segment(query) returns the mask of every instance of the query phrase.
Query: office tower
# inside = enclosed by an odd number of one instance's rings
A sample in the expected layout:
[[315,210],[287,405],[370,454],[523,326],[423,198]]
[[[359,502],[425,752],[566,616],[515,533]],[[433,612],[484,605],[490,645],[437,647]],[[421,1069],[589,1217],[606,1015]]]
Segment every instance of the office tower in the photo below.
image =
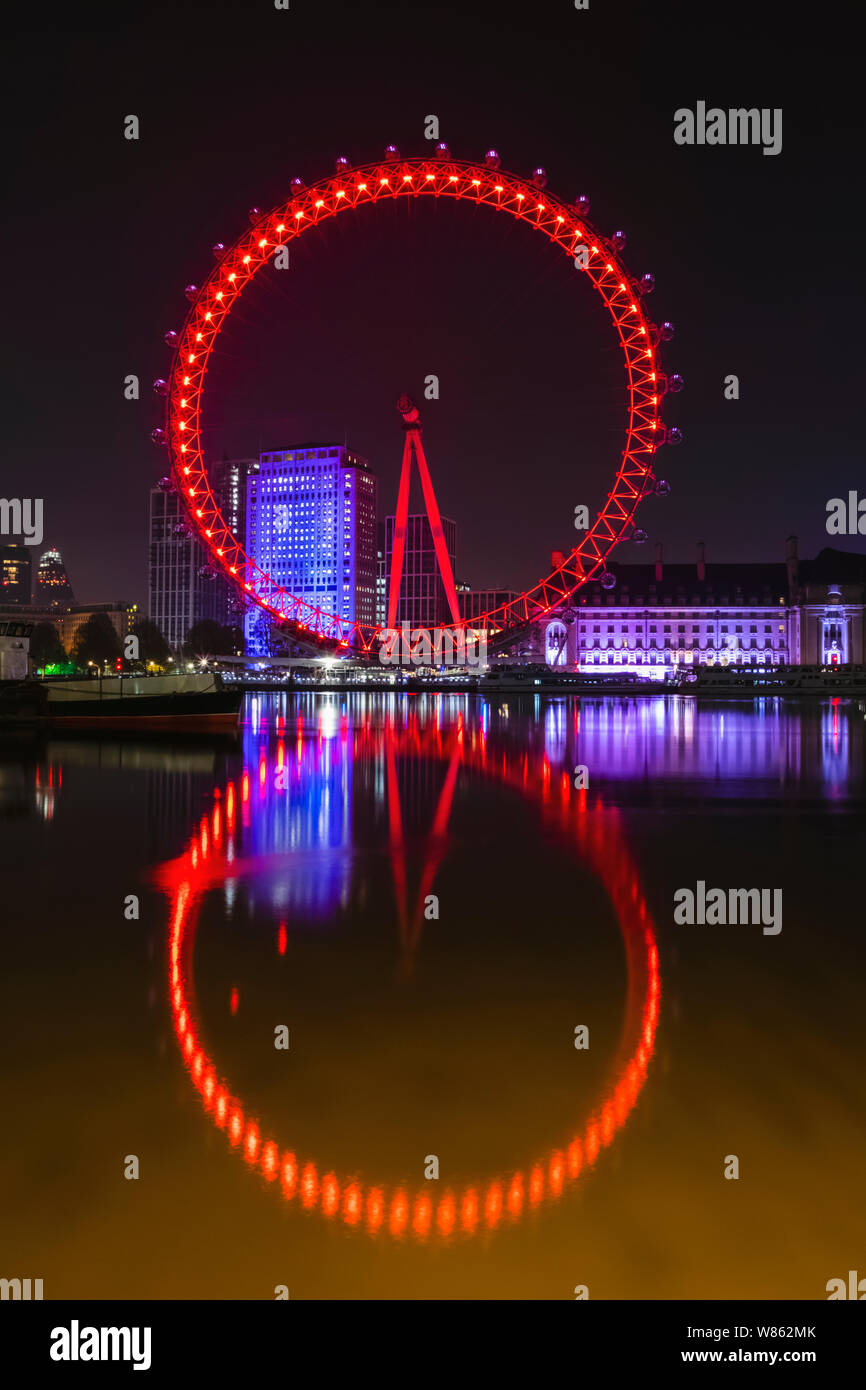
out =
[[[240,625],[243,607],[235,586],[219,570],[193,532],[182,503],[170,480],[166,478],[149,491],[149,614],[174,650],[179,652],[193,625],[208,619],[229,626]],[[223,459],[209,465],[208,474],[215,497],[225,520],[239,540],[243,538],[247,471],[257,465],[254,459],[233,460]]]
[[74,603],[74,596],[60,552],[54,548],[50,548],[40,556],[36,573],[35,594],[35,602],[40,605],[55,607],[68,605]]
[[380,627],[385,625],[387,613],[388,587],[388,574],[386,564],[386,529],[384,520],[377,523],[376,581],[376,622]]
[[[286,592],[326,614],[373,627],[376,620],[376,480],[366,461],[345,445],[307,444],[260,455],[258,471],[247,477],[247,554]],[[250,608],[245,619],[248,651],[267,653],[262,615]]]
[[[406,539],[397,613],[397,623],[409,622],[411,626],[430,629],[436,626],[451,624],[452,619],[436,555],[430,522],[426,514],[410,514],[407,518]],[[453,520],[442,516],[442,525],[452,573],[456,570],[457,526]],[[388,516],[385,523],[385,561],[386,575],[390,577],[392,564],[395,516]]]

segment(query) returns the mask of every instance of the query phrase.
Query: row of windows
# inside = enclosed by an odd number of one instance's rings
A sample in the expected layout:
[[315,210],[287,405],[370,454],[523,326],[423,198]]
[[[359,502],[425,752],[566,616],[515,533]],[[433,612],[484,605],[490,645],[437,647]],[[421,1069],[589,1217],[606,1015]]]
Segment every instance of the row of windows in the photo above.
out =
[[[636,665],[644,664],[644,657],[642,653],[638,652],[631,658],[625,653],[620,654],[588,653],[585,659],[585,664],[613,664],[628,665],[632,659]],[[771,654],[767,657],[757,655],[753,653],[748,656],[739,653],[732,657],[730,664],[740,665],[745,664],[775,664]],[[646,664],[657,664],[674,665],[672,652],[666,652],[655,657],[652,653],[647,653]]]
[[287,451],[260,455],[260,464],[271,463],[278,463],[339,457],[339,448],[328,449]]
[[[727,650],[727,648],[701,645],[698,640],[682,641],[676,644],[670,639],[664,639],[661,644],[657,641],[645,643],[648,649],[671,649],[674,645],[679,649],[702,650]],[[597,647],[606,650],[609,646],[613,649],[628,649],[628,643],[615,639],[610,643],[603,641],[581,643],[581,650],[589,650]],[[760,639],[752,638],[750,642],[750,648],[758,648]],[[773,645],[761,639],[760,644],[761,649],[770,649]],[[636,639],[634,645],[636,650],[644,647],[644,642],[640,639]],[[776,649],[783,651],[786,647],[786,642],[778,643]]]
[[[631,632],[634,628],[635,624],[623,624],[619,627],[621,633]],[[703,624],[703,632],[709,632],[714,629],[715,623]],[[700,633],[702,629],[701,624],[692,624],[691,633]],[[764,624],[763,629],[765,634],[772,633],[772,624]],[[729,633],[729,624],[723,624],[719,627],[721,632]],[[615,625],[611,624],[606,627],[608,634],[616,631]],[[683,634],[686,630],[686,625],[677,625],[677,631]],[[655,633],[658,629],[656,624],[649,624],[649,631]],[[672,631],[671,625],[663,625],[663,630],[666,634]],[[735,633],[742,633],[744,628],[740,625],[735,625]],[[751,625],[748,630],[752,633],[756,633],[758,629],[757,625]],[[601,629],[600,625],[594,625],[592,631],[597,634]],[[778,631],[782,633],[785,629],[785,624],[778,624]]]

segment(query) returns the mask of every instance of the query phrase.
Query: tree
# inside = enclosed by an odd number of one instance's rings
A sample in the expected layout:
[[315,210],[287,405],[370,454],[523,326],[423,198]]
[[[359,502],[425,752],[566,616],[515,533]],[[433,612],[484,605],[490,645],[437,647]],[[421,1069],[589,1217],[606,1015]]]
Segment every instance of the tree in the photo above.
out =
[[138,638],[139,646],[139,660],[146,665],[152,663],[159,667],[165,667],[171,654],[169,645],[162,632],[154,621],[148,618],[143,617],[138,619],[132,628],[131,633]]
[[100,666],[106,663],[116,661],[122,651],[119,636],[107,613],[94,613],[79,629],[74,653],[77,664],[83,667],[90,662]]
[[196,623],[190,628],[184,647],[185,655],[192,657],[230,655],[234,654],[242,639],[239,628],[233,627],[226,627],[215,621],[206,619]]
[[37,668],[61,664],[67,660],[67,654],[61,642],[56,628],[51,623],[43,622],[35,626],[30,639],[30,657]]

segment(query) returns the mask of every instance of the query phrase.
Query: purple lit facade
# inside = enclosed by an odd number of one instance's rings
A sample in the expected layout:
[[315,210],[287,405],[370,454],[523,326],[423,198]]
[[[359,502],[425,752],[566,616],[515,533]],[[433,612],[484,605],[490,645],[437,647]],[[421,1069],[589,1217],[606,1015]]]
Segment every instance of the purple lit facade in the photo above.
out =
[[813,560],[800,560],[792,536],[784,564],[707,564],[700,545],[696,564],[665,564],[660,545],[652,564],[610,564],[617,586],[607,591],[597,583],[586,584],[574,606],[557,610],[535,631],[534,653],[551,665],[588,672],[630,673],[661,680],[678,668],[699,665],[771,666],[811,664],[842,665],[863,663],[866,639],[866,556],[827,548]]

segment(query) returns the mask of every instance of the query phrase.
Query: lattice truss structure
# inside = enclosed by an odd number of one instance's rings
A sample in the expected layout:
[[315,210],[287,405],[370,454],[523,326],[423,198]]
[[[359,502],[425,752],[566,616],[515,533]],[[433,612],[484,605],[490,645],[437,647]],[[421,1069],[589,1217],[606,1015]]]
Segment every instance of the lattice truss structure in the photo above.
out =
[[[585,274],[604,302],[621,345],[627,378],[627,417],[625,443],[614,483],[599,514],[578,544],[550,574],[516,598],[461,625],[494,633],[521,628],[566,602],[588,581],[603,576],[606,558],[618,542],[632,533],[638,503],[654,488],[653,455],[667,437],[671,443],[680,432],[664,430],[659,405],[670,384],[659,368],[660,342],[674,332],[668,323],[658,327],[646,316],[642,295],[652,287],[651,275],[638,282],[621,264],[621,234],[607,240],[594,231],[581,211],[588,199],[569,205],[548,193],[542,170],[527,180],[501,170],[493,151],[480,164],[452,159],[444,147],[432,158],[401,158],[395,150],[381,162],[350,169],[346,160],[338,160],[337,173],[307,188],[294,179],[291,199],[268,214],[251,210],[251,227],[230,247],[214,246],[217,264],[203,285],[186,287],[191,306],[181,332],[165,335],[175,353],[168,382],[155,384],[166,396],[166,429],[154,431],[154,438],[170,450],[173,479],[193,527],[217,566],[237,585],[242,594],[284,625],[333,647],[368,652],[378,643],[381,629],[344,620],[287,592],[252,561],[223,518],[209,482],[201,440],[202,411],[208,364],[221,329],[252,278],[275,257],[276,252],[328,219],[389,199],[433,197],[486,206],[527,223],[563,250],[575,272]],[[682,384],[679,377],[670,379],[671,390]]]

